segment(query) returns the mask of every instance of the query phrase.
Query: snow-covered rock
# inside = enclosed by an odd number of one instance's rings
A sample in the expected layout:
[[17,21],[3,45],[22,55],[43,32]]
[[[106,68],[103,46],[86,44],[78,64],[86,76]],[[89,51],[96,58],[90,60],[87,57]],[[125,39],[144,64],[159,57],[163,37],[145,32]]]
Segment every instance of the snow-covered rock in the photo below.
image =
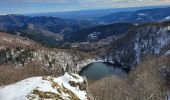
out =
[[169,50],[166,52],[165,53],[166,57],[168,55],[170,55],[170,50]]
[[167,100],[170,100],[170,91],[167,91]]
[[87,92],[87,81],[83,78],[76,74],[66,73],[62,76],[57,78],[48,76],[46,77],[34,77],[27,79],[21,81],[11,85],[3,87],[0,87],[0,100],[48,100],[86,100],[88,99]]
[[87,36],[88,40],[93,40],[98,39],[98,36],[102,33],[100,32],[93,32]]
[[165,17],[166,20],[169,20],[170,18],[170,16]]

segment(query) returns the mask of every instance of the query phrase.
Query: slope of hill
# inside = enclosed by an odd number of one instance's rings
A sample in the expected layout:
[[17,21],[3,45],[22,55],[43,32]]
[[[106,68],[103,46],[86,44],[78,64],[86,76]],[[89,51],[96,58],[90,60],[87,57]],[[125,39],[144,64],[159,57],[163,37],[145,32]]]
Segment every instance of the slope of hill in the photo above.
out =
[[128,32],[123,36],[114,41],[110,44],[98,50],[102,56],[99,56],[107,60],[111,60],[111,61],[120,63],[125,67],[130,67],[134,66],[139,63],[140,63],[141,59],[146,55],[158,55],[163,54],[169,50],[170,38],[170,22],[164,22],[160,23],[149,23],[140,25],[135,27],[130,31]]
[[45,76],[47,77],[34,77],[27,79],[21,81],[11,85],[3,87],[0,88],[0,94],[1,100],[41,100],[47,99],[58,100],[88,100],[87,87],[87,81],[78,75],[76,74],[70,74],[66,73],[65,75],[57,78],[55,77]]
[[68,32],[64,32],[64,28],[66,30],[67,28],[70,29],[71,33],[74,30],[78,30],[82,28],[93,26],[96,23],[93,23],[90,21],[77,20],[63,19],[55,17],[31,17],[20,15],[14,15],[10,14],[12,15],[1,15],[0,18],[0,29],[6,31],[11,31],[9,30],[13,31],[17,30],[28,24],[32,24],[39,27],[39,28],[43,28],[47,30],[48,31],[55,32],[53,33],[63,34]]
[[16,67],[20,67],[36,65],[42,68],[49,70],[53,69],[54,70],[58,70],[58,73],[62,73],[62,71],[79,72],[83,66],[84,67],[87,64],[92,63],[90,62],[94,61],[93,57],[85,53],[77,51],[72,50],[60,49],[53,49],[46,47],[43,46],[39,44],[34,41],[29,40],[29,39],[18,36],[12,35],[5,33],[0,33],[0,65],[8,64],[13,66]]
[[71,42],[91,42],[98,41],[102,39],[106,38],[110,36],[119,36],[133,28],[136,25],[134,25],[130,23],[114,23],[116,24],[105,25],[95,26],[97,27],[86,28],[76,32],[70,33],[72,34],[65,35],[64,39],[66,40],[64,41]]
[[4,45],[5,48],[5,46],[8,47],[13,48],[18,47],[27,48],[38,47],[42,46],[38,43],[34,42],[34,41],[24,37],[20,37],[15,35],[11,35],[6,33],[0,32],[0,45],[2,50]]
[[90,26],[95,26],[97,23],[90,21],[76,20],[62,19],[54,17],[29,17],[21,15],[3,15],[1,16],[0,17],[0,30],[6,32],[13,34],[19,35],[21,36],[28,37],[45,45],[54,46],[55,46],[63,39],[63,35],[68,34],[72,32],[77,31],[83,28],[92,27]]

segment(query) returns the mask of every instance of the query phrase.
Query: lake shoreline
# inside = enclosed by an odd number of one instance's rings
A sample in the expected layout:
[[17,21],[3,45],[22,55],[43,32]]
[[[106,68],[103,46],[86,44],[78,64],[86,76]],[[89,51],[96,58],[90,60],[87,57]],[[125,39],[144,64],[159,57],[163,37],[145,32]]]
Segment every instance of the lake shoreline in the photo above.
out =
[[106,76],[115,75],[122,77],[127,76],[129,72],[130,71],[122,67],[123,66],[119,64],[115,64],[108,62],[103,62],[99,61],[101,62],[95,62],[91,63],[88,65],[82,68],[80,72],[79,71],[79,75],[81,75],[87,77],[87,79],[94,80],[92,79],[96,80],[100,79]]

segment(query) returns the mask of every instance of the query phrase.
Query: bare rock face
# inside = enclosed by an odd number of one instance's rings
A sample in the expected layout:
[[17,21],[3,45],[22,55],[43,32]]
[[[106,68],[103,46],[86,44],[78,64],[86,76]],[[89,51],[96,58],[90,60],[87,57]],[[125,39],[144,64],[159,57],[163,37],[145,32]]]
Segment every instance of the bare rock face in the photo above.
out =
[[[88,89],[88,83],[86,78],[84,77],[83,76],[84,81],[83,82],[79,82],[69,81],[69,84],[74,87],[78,87],[81,91],[87,91]],[[73,77],[78,78],[76,76],[72,75]]]
[[[88,81],[84,79],[84,78],[76,74],[69,73],[66,73],[62,76],[57,78],[55,77],[45,76],[47,77],[34,77],[27,79],[21,81],[11,85],[0,88],[0,96],[2,100],[48,100],[46,99],[55,100],[90,100],[89,95],[88,97],[87,89],[88,87],[86,82]],[[17,93],[16,91],[17,89]]]
[[[92,95],[91,94],[89,90],[87,78],[83,76],[82,79],[83,77],[83,81],[81,82],[69,81],[69,83],[72,87],[76,87],[80,90],[82,91],[86,91],[87,92],[87,96],[88,100],[94,100]],[[71,75],[76,78],[76,76],[72,74],[69,75]]]

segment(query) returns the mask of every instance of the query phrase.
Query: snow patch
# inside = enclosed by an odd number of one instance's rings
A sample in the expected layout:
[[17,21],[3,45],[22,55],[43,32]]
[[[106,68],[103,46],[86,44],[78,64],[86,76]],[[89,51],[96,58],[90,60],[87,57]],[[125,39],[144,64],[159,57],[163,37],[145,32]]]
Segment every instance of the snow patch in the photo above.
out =
[[[54,96],[58,96],[63,99],[66,100],[72,100],[70,99],[72,96],[76,96],[78,99],[83,100],[87,100],[87,94],[86,90],[81,90],[79,85],[74,86],[76,87],[70,85],[70,81],[81,84],[82,82],[83,84],[85,80],[83,78],[76,74],[71,74],[65,73],[65,75],[58,78],[52,77],[34,77],[26,79],[11,85],[3,87],[0,87],[0,96],[1,100],[30,100],[28,99],[34,100],[38,100],[40,99],[47,100],[47,98],[43,98],[36,94],[38,91],[45,94],[46,93],[50,93],[54,95]],[[56,99],[58,98],[54,98],[52,99]],[[36,91],[35,93],[33,92]]]
[[136,53],[136,62],[139,63],[140,62],[141,50],[140,46],[139,45],[139,36],[140,38],[139,34],[139,32],[136,37],[136,41],[134,45],[135,45],[134,48],[134,49]]
[[170,18],[170,16],[168,16],[163,19],[169,20]]
[[145,16],[147,14],[141,13],[137,14],[140,16]]
[[166,56],[169,55],[170,55],[170,50],[168,50],[165,54]]
[[90,39],[94,40],[98,38],[98,36],[102,33],[100,32],[92,32],[92,33],[88,35],[88,39]]
[[170,100],[170,91],[167,92],[168,100]]

